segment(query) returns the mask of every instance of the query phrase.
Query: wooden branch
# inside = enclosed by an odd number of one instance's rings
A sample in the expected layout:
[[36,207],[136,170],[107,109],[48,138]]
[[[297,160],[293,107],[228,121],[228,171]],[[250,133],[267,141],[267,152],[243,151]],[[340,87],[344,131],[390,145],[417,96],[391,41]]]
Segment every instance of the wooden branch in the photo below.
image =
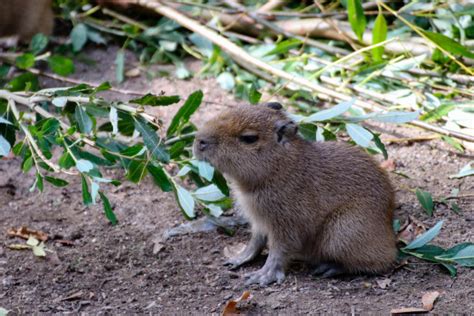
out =
[[[279,21],[275,23],[279,27],[292,34],[305,36],[304,35],[327,38],[342,41],[347,41],[346,36],[349,36],[351,40],[358,41],[357,37],[348,23],[343,21],[331,20],[331,23],[321,18],[311,18],[309,19],[295,19]],[[412,55],[420,55],[424,54],[431,55],[431,48],[425,44],[416,41],[412,39],[408,39],[406,40],[401,40],[389,43],[385,46],[385,50],[395,54],[408,53]],[[370,45],[372,42],[372,30],[364,32],[362,42],[366,45]],[[335,24],[340,31],[341,32],[336,31],[331,24]]]
[[288,38],[295,38],[302,41],[306,44],[331,53],[341,55],[346,55],[350,52],[341,48],[330,46],[324,43],[305,37],[306,35],[293,34],[280,27],[276,24],[270,22],[262,18],[257,14],[249,11],[242,5],[232,0],[224,0],[228,5],[232,7],[240,10],[250,17],[256,22],[264,26],[270,30],[276,35],[283,35]]
[[272,11],[281,7],[287,3],[289,1],[285,0],[270,0],[257,9],[257,13],[268,12]]
[[[175,21],[184,27],[203,36],[218,46],[235,60],[237,60],[249,66],[253,66],[282,79],[286,80],[317,93],[319,97],[332,98],[341,101],[351,101],[353,97],[338,92],[333,89],[322,86],[297,75],[290,74],[280,69],[274,67],[252,56],[243,49],[224,37],[203,25],[172,8],[155,1],[147,0],[138,0],[139,4],[154,10],[158,13],[166,17]],[[419,121],[414,121],[409,124],[445,135],[472,142],[474,142],[474,136],[468,135],[454,131],[447,130],[443,128],[431,125],[427,123]],[[355,104],[361,107],[372,111],[377,110],[386,110],[384,107],[361,100],[356,100]]]

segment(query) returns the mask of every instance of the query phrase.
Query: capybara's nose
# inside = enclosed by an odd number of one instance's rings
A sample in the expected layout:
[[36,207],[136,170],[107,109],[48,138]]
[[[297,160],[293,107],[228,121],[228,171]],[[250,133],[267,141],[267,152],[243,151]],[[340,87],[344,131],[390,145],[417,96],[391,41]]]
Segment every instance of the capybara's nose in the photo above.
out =
[[208,141],[204,139],[199,139],[198,142],[198,150],[201,151],[205,151],[209,146],[209,141]]

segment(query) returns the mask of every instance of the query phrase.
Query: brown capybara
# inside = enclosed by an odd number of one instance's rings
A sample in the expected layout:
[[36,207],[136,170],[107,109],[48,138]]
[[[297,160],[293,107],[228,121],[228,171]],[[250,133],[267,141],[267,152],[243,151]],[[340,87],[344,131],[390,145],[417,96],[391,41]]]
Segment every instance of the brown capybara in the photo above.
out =
[[246,105],[227,110],[209,121],[197,133],[194,145],[194,152],[197,158],[210,163],[228,179],[238,205],[251,224],[252,236],[250,242],[241,253],[227,262],[233,269],[252,260],[268,245],[269,254],[262,269],[247,275],[247,284],[257,283],[263,285],[283,281],[287,267],[293,261],[303,261],[316,266],[315,273],[328,277],[344,273],[381,273],[390,269],[395,262],[397,253],[396,241],[392,226],[394,203],[394,192],[387,175],[370,156],[359,148],[338,142],[311,142],[303,139],[297,132],[297,126],[286,114],[278,102],[255,106]]

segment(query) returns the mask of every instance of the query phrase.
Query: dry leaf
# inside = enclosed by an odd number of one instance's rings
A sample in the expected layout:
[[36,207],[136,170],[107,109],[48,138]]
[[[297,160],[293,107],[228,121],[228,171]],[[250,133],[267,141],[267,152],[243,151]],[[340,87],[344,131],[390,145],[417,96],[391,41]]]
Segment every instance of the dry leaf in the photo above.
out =
[[406,314],[416,314],[423,313],[427,313],[429,312],[422,308],[414,308],[408,307],[410,308],[403,308],[393,309],[389,312],[393,315]]
[[165,246],[164,243],[164,239],[162,235],[161,235],[157,237],[152,241],[153,243],[153,249],[152,251],[153,255],[156,255],[163,250]]
[[421,222],[415,218],[411,216],[408,219],[401,227],[397,237],[398,240],[403,242],[406,244],[408,244],[415,239],[420,235],[426,231],[426,226]]
[[223,251],[223,253],[226,258],[230,258],[234,257],[238,254],[243,251],[246,246],[244,243],[238,243],[230,246],[226,246]]
[[31,248],[31,247],[25,244],[9,244],[11,245],[7,245],[7,249],[8,248],[12,250],[30,250]]
[[432,291],[424,294],[422,298],[422,302],[423,306],[427,311],[431,311],[433,309],[435,301],[439,297],[440,293],[437,291]]
[[384,289],[388,287],[391,283],[391,279],[386,278],[382,280],[376,280],[377,285],[382,289]]
[[8,229],[7,234],[10,237],[19,237],[28,240],[30,236],[32,236],[41,241],[45,241],[48,239],[48,235],[44,232],[30,229],[25,226],[21,226],[23,227],[17,228],[18,229],[12,228]]
[[55,242],[64,246],[68,246],[72,247],[75,246],[74,242],[70,240],[61,239],[57,239],[56,241],[55,239]]
[[140,69],[138,68],[133,68],[131,69],[127,71],[126,70],[125,76],[128,77],[136,77],[140,76]]
[[394,160],[395,159],[387,159],[380,163],[381,168],[382,168],[388,171],[394,171],[396,168],[396,164]]
[[249,300],[252,298],[250,291],[244,291],[242,295],[237,299],[233,300],[229,300],[226,304],[221,315],[224,316],[228,316],[232,315],[239,314],[239,312],[237,308],[237,304],[242,301]]

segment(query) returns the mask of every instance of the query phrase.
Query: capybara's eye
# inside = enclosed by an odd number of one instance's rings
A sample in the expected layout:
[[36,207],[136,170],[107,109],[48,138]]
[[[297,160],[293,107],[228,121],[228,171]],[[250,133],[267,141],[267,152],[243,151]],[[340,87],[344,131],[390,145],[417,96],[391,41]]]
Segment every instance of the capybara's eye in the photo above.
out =
[[249,144],[255,143],[258,139],[258,135],[241,135],[240,137],[239,135],[239,140],[244,143]]

